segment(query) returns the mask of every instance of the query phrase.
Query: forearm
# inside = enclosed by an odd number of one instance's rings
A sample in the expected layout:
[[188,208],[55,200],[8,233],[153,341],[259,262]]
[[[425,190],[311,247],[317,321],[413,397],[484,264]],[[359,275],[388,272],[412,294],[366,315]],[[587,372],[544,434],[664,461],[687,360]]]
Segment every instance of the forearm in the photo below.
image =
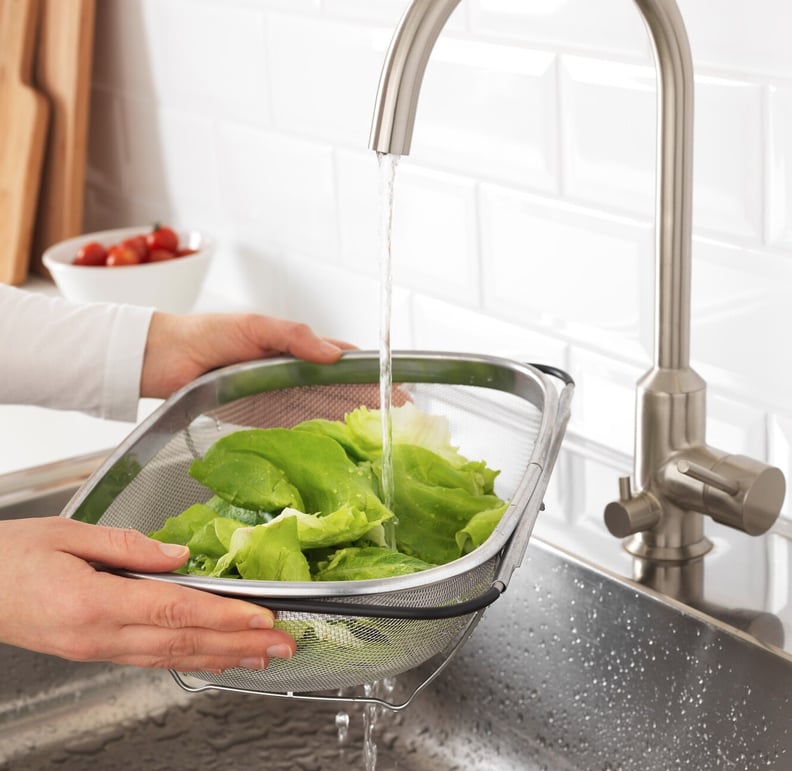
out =
[[77,410],[105,418],[131,421],[136,419],[144,348],[152,313],[151,309],[105,304],[77,305],[55,297],[49,297],[0,284],[0,404],[30,404],[68,410]]

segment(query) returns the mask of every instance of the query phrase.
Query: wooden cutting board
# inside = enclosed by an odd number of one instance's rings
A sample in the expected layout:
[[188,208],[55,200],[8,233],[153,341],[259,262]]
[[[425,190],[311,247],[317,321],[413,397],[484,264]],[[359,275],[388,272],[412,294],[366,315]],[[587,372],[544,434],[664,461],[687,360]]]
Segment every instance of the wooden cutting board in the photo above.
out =
[[37,212],[31,263],[34,270],[47,274],[40,259],[45,249],[55,243],[82,233],[83,209],[95,12],[95,0],[42,0],[40,32],[34,73],[36,85],[49,98],[52,109]]
[[0,282],[21,284],[27,276],[32,235],[49,112],[47,100],[31,86],[39,7],[39,0],[0,0]]

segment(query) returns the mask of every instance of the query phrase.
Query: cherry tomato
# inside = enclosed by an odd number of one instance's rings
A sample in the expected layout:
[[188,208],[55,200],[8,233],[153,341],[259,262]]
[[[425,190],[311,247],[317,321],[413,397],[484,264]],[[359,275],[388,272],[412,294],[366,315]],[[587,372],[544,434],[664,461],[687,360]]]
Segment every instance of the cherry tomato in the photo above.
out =
[[149,253],[149,262],[157,262],[170,260],[176,258],[174,252],[164,249],[152,249]]
[[140,260],[138,253],[130,247],[118,244],[113,246],[109,249],[106,264],[109,267],[132,265],[139,264]]
[[101,266],[106,264],[107,254],[105,247],[97,242],[90,242],[83,245],[79,250],[72,264],[83,266]]
[[121,242],[120,245],[133,249],[138,255],[140,263],[148,261],[149,255],[149,248],[147,242],[146,236],[141,234],[130,238],[128,238]]
[[175,254],[178,247],[178,236],[174,230],[168,226],[156,225],[154,229],[146,237],[148,247],[150,251],[158,249],[163,249]]
[[192,254],[195,254],[198,250],[190,248],[180,248],[176,250],[174,257],[179,257],[188,256]]

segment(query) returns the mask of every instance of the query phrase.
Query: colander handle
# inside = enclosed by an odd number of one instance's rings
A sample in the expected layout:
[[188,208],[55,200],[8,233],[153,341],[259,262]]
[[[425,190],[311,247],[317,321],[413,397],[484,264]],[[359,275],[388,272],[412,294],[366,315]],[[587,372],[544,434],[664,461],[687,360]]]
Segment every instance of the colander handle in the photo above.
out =
[[504,588],[497,580],[487,589],[476,597],[448,605],[427,607],[352,603],[316,598],[259,598],[242,595],[226,595],[262,606],[275,611],[281,611],[348,616],[352,615],[373,618],[386,618],[416,620],[430,620],[447,619],[471,614],[484,609],[500,597]]

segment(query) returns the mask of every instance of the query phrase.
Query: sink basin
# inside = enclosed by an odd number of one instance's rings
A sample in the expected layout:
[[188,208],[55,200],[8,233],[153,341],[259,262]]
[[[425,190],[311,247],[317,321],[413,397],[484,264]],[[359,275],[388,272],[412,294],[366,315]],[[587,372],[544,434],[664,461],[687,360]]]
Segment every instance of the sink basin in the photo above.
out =
[[[469,641],[441,676],[400,713],[377,709],[373,728],[378,770],[439,771],[446,769],[625,771],[788,769],[792,766],[792,656],[728,625],[586,563],[536,539],[505,593],[489,610]],[[88,762],[103,771],[136,768],[179,770],[235,768],[300,771],[364,768],[364,707],[216,692],[186,693],[165,673],[101,664],[77,664],[0,645],[0,769],[86,769]],[[394,684],[396,695],[409,693],[423,672],[402,674]],[[337,721],[342,725],[349,718],[348,732],[340,742]]]

